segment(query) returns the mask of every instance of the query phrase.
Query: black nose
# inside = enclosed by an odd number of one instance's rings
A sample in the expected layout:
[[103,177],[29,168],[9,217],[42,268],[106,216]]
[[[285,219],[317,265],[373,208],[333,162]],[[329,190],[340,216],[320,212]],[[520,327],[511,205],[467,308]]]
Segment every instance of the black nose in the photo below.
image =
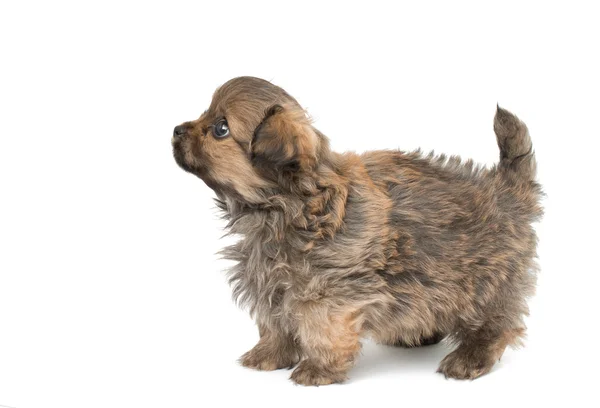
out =
[[182,125],[178,125],[180,126],[176,126],[173,131],[173,135],[174,137],[178,137],[186,133],[186,127]]

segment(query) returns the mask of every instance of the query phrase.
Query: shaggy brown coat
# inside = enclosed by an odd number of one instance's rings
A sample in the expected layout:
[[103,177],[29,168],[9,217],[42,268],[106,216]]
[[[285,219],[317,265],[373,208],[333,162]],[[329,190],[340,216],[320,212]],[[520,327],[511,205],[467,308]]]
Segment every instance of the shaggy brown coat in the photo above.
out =
[[489,170],[457,157],[425,155],[394,150],[339,154],[330,150],[327,138],[314,127],[297,101],[280,88],[259,78],[243,77],[230,80],[216,91],[209,109],[196,120],[177,126],[172,141],[175,159],[183,169],[200,177],[218,195],[217,203],[229,221],[228,230],[242,239],[222,252],[225,257],[238,262],[229,273],[235,299],[249,310],[259,326],[260,341],[240,359],[243,365],[265,371],[296,366],[291,377],[297,384],[320,385],[344,381],[360,349],[360,338],[368,336],[383,344],[413,346],[436,343],[446,336],[458,345],[440,364],[439,371],[449,378],[472,379],[488,373],[508,345],[516,345],[525,332],[522,316],[528,313],[526,298],[533,294],[536,278],[536,236],[531,224],[541,218],[540,187],[535,181],[535,159],[526,125],[509,112],[498,107],[494,125],[500,151],[500,163]]

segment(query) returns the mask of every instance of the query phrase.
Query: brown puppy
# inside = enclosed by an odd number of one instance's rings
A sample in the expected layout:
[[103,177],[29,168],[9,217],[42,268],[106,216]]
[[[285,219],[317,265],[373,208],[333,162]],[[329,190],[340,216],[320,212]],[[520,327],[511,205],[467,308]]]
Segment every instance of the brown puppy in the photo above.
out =
[[298,365],[290,377],[298,384],[321,385],[344,381],[359,351],[361,337],[368,336],[384,344],[410,346],[433,344],[448,336],[458,347],[441,362],[439,369],[447,378],[472,379],[488,373],[508,345],[517,345],[525,330],[522,318],[528,311],[525,298],[533,294],[536,278],[536,236],[531,223],[541,218],[540,187],[535,180],[535,160],[527,127],[512,114],[498,107],[494,127],[500,149],[500,163],[489,170],[460,159],[391,150],[340,154],[330,150],[327,138],[312,126],[300,105],[282,89],[259,78],[243,77],[230,80],[215,92],[211,105],[198,119],[176,127],[172,141],[175,159],[183,169],[200,177],[217,194],[217,203],[229,220],[229,232],[242,236],[239,242],[223,250],[224,257],[239,262],[229,273],[234,295],[256,320],[260,335],[259,343],[241,358],[242,365],[266,371]]

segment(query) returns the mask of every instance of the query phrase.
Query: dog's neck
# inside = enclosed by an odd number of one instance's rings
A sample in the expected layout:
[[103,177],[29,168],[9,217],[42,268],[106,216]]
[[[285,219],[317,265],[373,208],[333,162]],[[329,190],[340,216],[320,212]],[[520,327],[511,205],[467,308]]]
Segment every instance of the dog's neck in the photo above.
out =
[[309,242],[334,235],[342,226],[349,186],[349,181],[338,174],[331,165],[322,165],[310,174],[300,175],[293,186],[286,186],[282,189],[263,192],[264,201],[259,203],[251,203],[245,202],[234,196],[222,195],[216,201],[217,205],[224,213],[224,218],[229,220],[227,227],[232,234],[249,235],[254,235],[257,230],[269,230],[268,238],[277,241],[283,241],[290,234],[299,235],[303,241]]

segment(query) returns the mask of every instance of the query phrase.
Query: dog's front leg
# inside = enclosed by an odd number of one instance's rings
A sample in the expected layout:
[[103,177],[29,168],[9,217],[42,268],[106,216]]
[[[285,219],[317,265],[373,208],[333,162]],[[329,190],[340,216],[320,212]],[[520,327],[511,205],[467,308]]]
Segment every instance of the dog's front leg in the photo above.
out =
[[298,335],[304,359],[292,373],[291,378],[295,383],[305,385],[324,385],[342,382],[347,379],[347,373],[352,366],[355,358],[360,349],[359,332],[357,313],[353,310],[333,309],[324,305],[311,303],[302,307],[298,314]]
[[240,362],[243,366],[256,369],[269,371],[284,368],[290,368],[297,364],[299,357],[299,349],[297,344],[292,336],[265,325],[259,325],[260,340],[255,347],[246,353],[240,358]]

